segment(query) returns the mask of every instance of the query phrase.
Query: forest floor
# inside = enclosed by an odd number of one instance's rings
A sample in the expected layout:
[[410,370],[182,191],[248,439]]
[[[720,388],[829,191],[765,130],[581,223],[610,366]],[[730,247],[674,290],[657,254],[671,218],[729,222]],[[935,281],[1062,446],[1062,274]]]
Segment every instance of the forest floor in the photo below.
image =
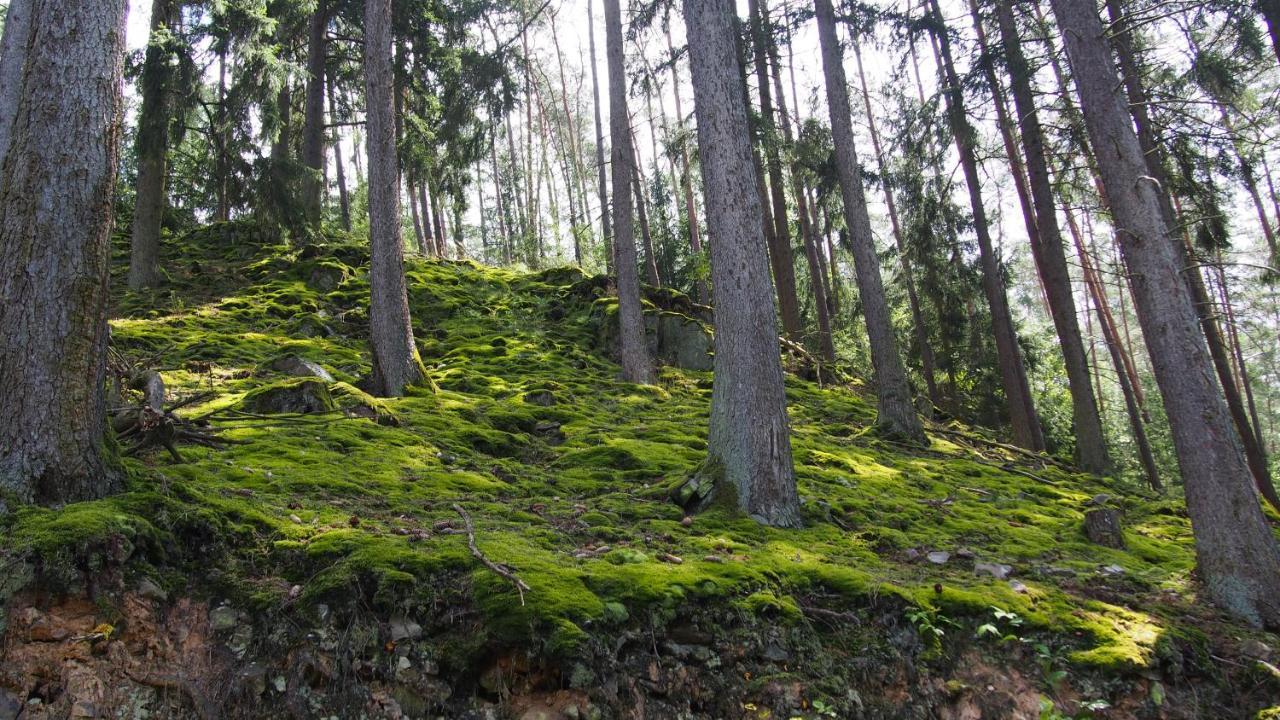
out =
[[[22,717],[630,717],[1253,718],[1280,701],[1275,638],[1233,624],[1197,599],[1190,525],[1177,491],[1161,496],[1136,485],[1077,474],[1055,459],[1028,457],[960,425],[933,425],[927,450],[893,444],[870,431],[875,405],[857,381],[818,383],[803,357],[792,357],[787,389],[805,528],[775,531],[717,508],[689,517],[671,496],[704,458],[711,373],[666,367],[653,387],[622,383],[607,351],[614,308],[600,279],[562,268],[530,273],[410,258],[406,267],[415,332],[433,383],[396,400],[375,400],[355,387],[368,371],[366,249],[340,239],[299,253],[248,223],[202,227],[167,244],[163,290],[116,294],[111,326],[116,368],[159,369],[177,416],[225,446],[177,445],[181,464],[157,448],[125,460],[128,489],[117,497],[55,509],[21,508],[0,520],[0,598],[9,597],[0,667],[0,718]],[[1123,518],[1125,550],[1090,543],[1083,532],[1084,513],[1103,507]],[[678,294],[650,292],[650,312],[700,334],[699,309]]]

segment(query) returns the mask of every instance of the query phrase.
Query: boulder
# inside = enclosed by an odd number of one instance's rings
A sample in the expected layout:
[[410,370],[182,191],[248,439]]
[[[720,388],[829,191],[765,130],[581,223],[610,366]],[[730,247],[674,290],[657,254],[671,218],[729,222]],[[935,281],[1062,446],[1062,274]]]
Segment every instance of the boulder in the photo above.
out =
[[713,370],[713,340],[710,332],[704,324],[695,319],[683,315],[664,313],[657,318],[658,356],[661,361],[669,365],[684,369],[708,371]]
[[320,365],[310,360],[294,355],[286,355],[275,359],[267,365],[270,370],[295,377],[309,377],[321,379],[327,383],[335,382],[333,376]]
[[1100,508],[1087,511],[1084,516],[1084,531],[1090,542],[1112,548],[1123,549],[1125,544],[1119,513],[1114,509]]
[[333,411],[336,407],[326,382],[318,378],[300,378],[292,380],[279,382],[255,390],[247,395],[242,402],[243,407],[250,412],[262,414],[293,413],[301,414]]

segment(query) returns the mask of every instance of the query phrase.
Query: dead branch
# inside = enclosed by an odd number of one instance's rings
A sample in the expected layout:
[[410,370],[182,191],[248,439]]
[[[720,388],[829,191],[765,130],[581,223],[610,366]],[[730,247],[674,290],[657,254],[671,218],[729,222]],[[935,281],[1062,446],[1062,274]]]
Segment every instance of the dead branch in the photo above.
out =
[[525,605],[524,592],[531,589],[528,585],[518,577],[514,573],[509,567],[489,560],[478,548],[476,544],[473,525],[470,516],[462,506],[456,503],[451,506],[461,517],[464,523],[469,548],[472,555],[487,568],[512,583],[516,588],[520,597],[521,605]]

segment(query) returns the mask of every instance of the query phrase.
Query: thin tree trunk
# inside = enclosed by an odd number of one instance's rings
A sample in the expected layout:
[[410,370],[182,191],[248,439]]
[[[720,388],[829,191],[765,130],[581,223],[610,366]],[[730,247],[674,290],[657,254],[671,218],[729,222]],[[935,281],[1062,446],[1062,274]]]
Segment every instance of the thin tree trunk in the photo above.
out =
[[165,43],[165,35],[172,27],[174,6],[170,0],[153,0],[150,24],[150,38],[146,52],[141,80],[142,105],[139,113],[136,143],[137,169],[136,197],[132,231],[128,285],[134,291],[160,283],[159,256],[161,233],[167,201],[167,180],[170,125],[174,75],[170,59],[171,52]]
[[372,347],[372,391],[381,396],[401,396],[408,385],[421,381],[425,374],[413,337],[404,272],[403,245],[400,234],[400,175],[396,141],[393,98],[395,85],[392,57],[392,0],[365,0],[365,62],[367,113],[371,266],[370,275],[370,335]]
[[[438,185],[429,187],[428,199],[430,206],[435,244],[437,256],[441,258],[448,258],[447,243],[447,237],[444,225],[444,217],[441,211],[441,205]],[[424,187],[429,186],[429,181],[423,180]]]
[[657,267],[655,250],[652,238],[643,186],[645,184],[639,168],[639,161],[634,147],[635,139],[633,132],[631,138],[632,166],[634,170],[631,183],[633,188],[637,220],[641,230],[641,243],[643,254],[641,261],[645,264],[646,280],[652,287],[661,287],[661,279]]
[[115,176],[119,145],[126,0],[35,0],[21,9],[30,13],[25,62],[9,76],[20,83],[8,128],[7,149],[0,170],[0,385],[5,389],[4,411],[0,413],[0,493],[18,501],[57,505],[101,497],[121,489],[123,476],[108,447],[103,386],[106,372],[108,279]]
[[716,295],[715,322],[717,333],[707,471],[720,474],[726,496],[732,497],[737,507],[764,524],[797,528],[801,521],[791,452],[783,377],[777,345],[777,325],[763,244],[761,211],[755,191],[746,109],[738,100],[744,90],[736,67],[733,5],[731,0],[685,0],[697,120],[710,239],[714,246],[712,273]]
[[1280,60],[1280,0],[1256,0],[1257,8],[1262,14],[1270,36],[1273,48],[1278,60]]
[[324,193],[323,171],[325,151],[325,120],[324,105],[325,101],[327,38],[329,11],[326,0],[320,0],[310,19],[304,111],[304,124],[301,155],[302,163],[306,169],[302,182],[302,206],[307,225],[313,231],[318,230],[321,223]]
[[[680,181],[684,199],[690,246],[693,254],[698,257],[703,256],[703,250],[696,202],[693,189],[693,180],[681,98],[675,51],[670,28],[669,14],[665,19],[664,30],[670,61],[670,70],[675,107],[680,160]],[[705,280],[699,279],[695,281],[695,300],[704,303],[711,303],[710,290]]]
[[611,275],[614,271],[613,235],[611,225],[611,215],[608,199],[608,188],[604,150],[604,137],[601,113],[601,105],[597,67],[593,9],[592,0],[588,0],[588,23],[595,133],[595,148],[598,183],[598,191],[605,259],[606,273]]
[[336,123],[337,115],[337,106],[335,102],[334,85],[334,78],[330,72],[326,87],[328,98],[330,117],[335,124],[332,133],[331,143],[333,148],[337,182],[339,194],[340,212],[343,230],[350,232],[351,228],[350,199],[345,176],[345,164],[342,153],[341,138],[338,132]]
[[427,247],[423,230],[423,225],[419,210],[419,204],[416,197],[415,190],[415,185],[411,177],[406,179],[406,187],[415,239],[419,255],[426,257],[429,253]]
[[[495,138],[490,136],[490,154],[493,171],[493,180],[495,191],[496,212],[498,217],[502,250],[503,265],[508,265],[512,264],[510,227],[508,223],[507,208],[503,194]],[[496,127],[493,132],[496,136]]]
[[999,260],[993,246],[985,208],[982,198],[975,144],[975,133],[966,116],[960,80],[954,69],[946,26],[936,0],[929,0],[928,4],[934,20],[933,29],[945,81],[944,93],[948,117],[965,178],[973,215],[974,231],[979,245],[982,282],[992,317],[998,364],[1010,416],[1014,443],[1037,452],[1045,449],[1043,434],[1035,409],[1008,302]]
[[914,408],[911,392],[893,330],[887,299],[884,292],[861,176],[861,167],[855,148],[846,78],[831,0],[816,0],[815,5],[834,149],[859,294],[866,324],[878,401],[877,425],[888,435],[924,445],[928,442]]
[[1093,0],[1052,0],[1080,97],[1082,110],[1131,274],[1135,301],[1173,436],[1196,543],[1199,575],[1209,597],[1223,609],[1251,624],[1280,629],[1280,549],[1262,513],[1250,484],[1250,471],[1229,413],[1213,378],[1213,365],[1193,305],[1186,291],[1170,228],[1161,209],[1158,189],[1150,179],[1149,170],[1116,77],[1104,27]]
[[228,125],[226,105],[227,101],[227,48],[225,42],[218,44],[218,105],[211,134],[214,139],[217,154],[214,169],[217,191],[217,206],[215,212],[215,220],[219,222],[229,222],[231,213],[229,148],[231,143],[230,130]]

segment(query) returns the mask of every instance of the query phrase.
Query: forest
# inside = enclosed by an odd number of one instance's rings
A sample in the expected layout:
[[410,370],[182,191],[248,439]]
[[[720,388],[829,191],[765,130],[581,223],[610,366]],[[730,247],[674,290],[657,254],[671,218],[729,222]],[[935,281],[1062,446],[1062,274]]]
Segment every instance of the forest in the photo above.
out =
[[878,719],[1280,719],[1280,500],[1272,467],[1280,442],[1280,199],[1280,0],[8,0],[0,36],[0,720],[59,718]]

